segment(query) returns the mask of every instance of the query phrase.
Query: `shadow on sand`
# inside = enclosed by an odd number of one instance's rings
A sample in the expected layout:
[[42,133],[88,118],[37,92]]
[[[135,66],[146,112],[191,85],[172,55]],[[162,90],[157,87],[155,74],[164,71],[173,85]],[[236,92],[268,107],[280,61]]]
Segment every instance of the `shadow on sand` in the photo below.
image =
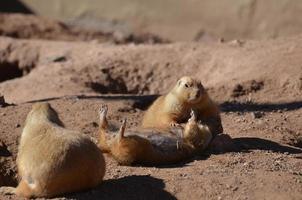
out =
[[[280,111],[278,110],[285,111],[296,110],[302,108],[302,101],[291,102],[279,103],[247,103],[239,102],[233,101],[235,102],[229,102],[227,101],[220,104],[221,112],[245,112],[264,111],[262,112]],[[91,96],[85,95],[76,95],[56,97],[41,99],[24,102],[25,103],[32,103],[39,102],[56,100],[61,99],[92,99],[117,100],[131,100],[135,101],[134,107],[142,110],[146,110],[153,102],[160,95],[135,95],[129,94],[121,95],[117,95],[111,94],[113,95],[95,95]]]
[[135,102],[133,106],[136,108],[143,110],[147,109],[156,98],[160,96],[158,95],[130,95],[132,94],[118,95],[111,94],[109,95],[75,95],[65,96],[55,97],[40,99],[24,102],[25,103],[29,103],[44,102],[62,99],[99,99],[116,101],[117,100],[132,100]]
[[234,138],[233,141],[238,148],[242,151],[259,150],[264,150],[280,153],[282,153],[297,154],[302,153],[302,151],[301,149],[289,146],[282,145],[276,142],[264,139],[251,137],[242,137],[238,138]]
[[80,200],[95,199],[109,199],[113,200],[117,199],[130,200],[137,200],[141,199],[148,200],[154,199],[173,200],[177,200],[174,196],[168,192],[164,190],[165,186],[163,180],[155,178],[151,176],[141,175],[142,176],[135,175],[131,175],[133,176],[128,176],[121,178],[116,179],[106,180],[96,188],[92,190],[86,192],[74,194],[69,195],[64,197]]
[[209,153],[217,154],[229,152],[249,152],[253,150],[262,150],[274,152],[279,153],[298,154],[302,154],[302,149],[295,147],[280,144],[276,142],[269,140],[260,138],[252,137],[242,137],[234,138],[232,139],[229,135],[225,134],[221,134],[216,137],[211,144],[209,149]]
[[209,158],[213,154],[217,155],[232,152],[239,152],[248,153],[254,150],[260,150],[273,152],[278,153],[294,154],[298,154],[298,158],[302,157],[302,149],[300,148],[284,145],[278,143],[270,140],[260,138],[252,137],[244,137],[232,138],[226,134],[221,134],[216,136],[216,137],[212,142],[209,147],[206,151],[199,155],[194,156],[194,157],[179,163],[170,165],[156,166],[159,168],[174,168],[185,167],[191,162],[195,160],[205,160]]
[[232,102],[225,102],[220,105],[221,111],[224,112],[246,112],[261,111],[266,112],[277,111],[282,110],[280,111],[285,111],[296,110],[302,108],[302,101],[297,101],[295,102],[275,103],[264,103],[260,104],[256,103],[252,103]]

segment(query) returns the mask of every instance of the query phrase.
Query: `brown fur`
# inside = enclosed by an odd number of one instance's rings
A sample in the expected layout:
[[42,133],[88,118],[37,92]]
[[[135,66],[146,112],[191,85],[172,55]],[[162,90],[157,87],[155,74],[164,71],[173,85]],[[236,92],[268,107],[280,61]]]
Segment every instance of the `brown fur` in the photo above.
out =
[[19,196],[30,198],[31,197],[52,197],[60,194],[78,191],[94,187],[98,185],[102,180],[105,172],[105,162],[102,154],[97,145],[92,142],[90,138],[77,132],[65,129],[57,114],[48,103],[39,103],[33,105],[32,109],[28,115],[26,121],[21,137],[18,150],[17,161],[18,172],[21,178],[21,180],[17,188],[7,187],[0,188],[2,193],[11,194],[15,194]]
[[181,127],[171,127],[169,131],[150,129],[141,129],[125,131],[126,121],[124,121],[119,131],[110,130],[106,117],[108,106],[103,106],[100,111],[100,135],[99,146],[101,150],[110,154],[120,165],[130,165],[134,163],[148,165],[155,165],[170,164],[178,162],[193,156],[194,154],[202,152],[208,145],[212,137],[211,133],[207,127],[197,123],[194,113],[186,124],[184,129]]
[[171,91],[167,94],[158,98],[149,108],[146,112],[143,118],[142,125],[143,128],[169,128],[171,124],[175,124],[182,123],[187,120],[188,120],[190,112],[192,108],[197,114],[197,117],[202,123],[207,125],[214,137],[218,134],[223,132],[222,124],[221,123],[220,112],[218,106],[212,101],[207,92],[199,81],[187,76],[180,79]]

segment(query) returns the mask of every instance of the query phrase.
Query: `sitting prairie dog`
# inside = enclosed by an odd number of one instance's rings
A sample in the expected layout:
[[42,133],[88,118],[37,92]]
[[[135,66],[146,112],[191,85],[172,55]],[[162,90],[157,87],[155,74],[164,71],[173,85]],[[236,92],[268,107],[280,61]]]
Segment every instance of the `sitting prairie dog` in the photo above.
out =
[[170,130],[163,134],[163,130],[149,129],[138,129],[125,131],[126,125],[126,120],[124,120],[120,128],[114,127],[110,127],[106,117],[108,108],[105,104],[100,110],[100,128],[99,132],[100,136],[99,142],[99,146],[102,151],[111,155],[121,165],[143,164],[144,165],[156,165],[171,164],[182,161],[191,157],[198,153],[201,153],[209,144],[212,138],[211,132],[209,131],[208,127],[197,123],[195,115],[192,111],[191,117],[186,124],[184,128],[177,126],[178,127],[171,126]]
[[145,114],[143,118],[142,125],[143,128],[169,128],[171,124],[176,124],[185,122],[189,118],[191,109],[192,109],[196,112],[198,120],[207,125],[213,135],[213,139],[217,134],[223,133],[223,128],[221,123],[220,112],[218,107],[211,99],[201,83],[201,82],[187,76],[185,76],[177,81],[177,83],[171,91],[167,94],[159,97],[148,109]]
[[48,103],[37,103],[32,106],[32,109],[27,116],[24,128],[21,137],[18,149],[17,162],[18,172],[21,178],[20,182],[16,188],[10,187],[1,187],[0,192],[6,194],[15,194],[18,196],[29,198],[34,197],[53,197],[61,194],[83,190],[97,186],[103,179],[105,171],[105,162],[102,153],[95,143],[88,137],[75,131],[65,129],[56,112]]

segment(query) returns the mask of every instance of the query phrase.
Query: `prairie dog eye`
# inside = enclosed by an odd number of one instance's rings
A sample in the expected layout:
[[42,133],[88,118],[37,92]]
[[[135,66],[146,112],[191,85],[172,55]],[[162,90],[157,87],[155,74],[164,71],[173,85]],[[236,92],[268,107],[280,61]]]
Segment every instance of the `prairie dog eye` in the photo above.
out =
[[188,84],[184,84],[187,89],[189,86]]

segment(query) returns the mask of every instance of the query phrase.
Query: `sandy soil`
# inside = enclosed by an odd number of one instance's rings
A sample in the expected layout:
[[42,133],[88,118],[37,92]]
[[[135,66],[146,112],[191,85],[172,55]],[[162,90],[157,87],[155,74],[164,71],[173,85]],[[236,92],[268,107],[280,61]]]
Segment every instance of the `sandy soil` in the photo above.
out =
[[[302,36],[272,40],[246,41],[235,40],[225,43],[180,43],[149,45],[129,45],[100,44],[94,41],[87,42],[75,41],[50,41],[34,39],[15,39],[7,37],[0,37],[0,92],[5,98],[6,103],[0,101],[0,185],[16,185],[17,179],[15,162],[18,142],[26,115],[35,101],[48,101],[57,111],[67,127],[97,138],[98,119],[97,111],[101,104],[108,103],[110,119],[118,122],[127,116],[130,126],[135,126],[139,124],[144,111],[157,96],[168,91],[180,76],[191,75],[201,80],[213,98],[221,105],[223,126],[227,135],[221,136],[215,140],[216,146],[203,154],[178,165],[158,167],[144,167],[138,166],[130,167],[118,166],[112,158],[106,156],[107,170],[104,183],[92,190],[77,194],[65,195],[63,199],[235,199],[302,199],[302,56]],[[1,199],[18,199],[14,196],[0,196]]]

